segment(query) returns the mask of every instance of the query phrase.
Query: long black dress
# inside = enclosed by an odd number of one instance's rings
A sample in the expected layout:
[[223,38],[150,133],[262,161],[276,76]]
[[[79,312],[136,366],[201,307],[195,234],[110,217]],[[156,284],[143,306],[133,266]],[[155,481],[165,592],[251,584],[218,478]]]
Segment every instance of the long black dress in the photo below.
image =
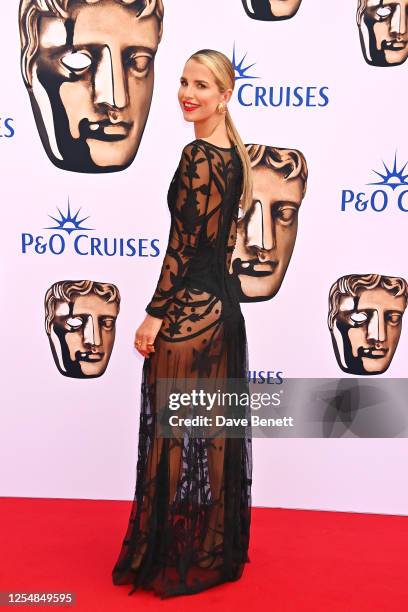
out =
[[168,201],[171,217],[169,241],[156,291],[145,311],[164,320],[155,342],[155,351],[144,362],[143,369],[136,491],[126,534],[112,575],[114,585],[133,584],[131,594],[138,588],[152,590],[163,598],[175,595],[196,593],[220,583],[239,579],[247,562],[251,514],[252,451],[250,434],[240,438],[219,437],[201,438],[194,437],[166,438],[157,436],[156,380],[168,380],[209,378],[214,381],[232,378],[247,381],[248,359],[245,324],[236,291],[228,272],[237,234],[238,204],[242,189],[242,165],[236,147],[222,148],[199,138],[184,147],[180,162],[169,188]]

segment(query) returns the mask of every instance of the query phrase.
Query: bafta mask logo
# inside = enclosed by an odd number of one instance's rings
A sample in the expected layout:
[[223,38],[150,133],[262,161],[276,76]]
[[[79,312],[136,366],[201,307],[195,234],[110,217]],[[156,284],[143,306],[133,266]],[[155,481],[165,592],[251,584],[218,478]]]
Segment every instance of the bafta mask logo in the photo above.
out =
[[253,19],[266,21],[283,20],[291,18],[296,15],[303,0],[242,0],[247,15]]
[[401,333],[402,321],[408,298],[408,287],[406,279],[372,274],[367,275],[350,275],[340,278],[331,288],[329,296],[329,310],[328,323],[335,353],[340,368],[346,373],[360,375],[375,375],[384,373],[390,365],[397,347]]
[[162,36],[163,10],[162,0],[21,0],[19,20],[22,49],[21,61],[22,73],[29,95],[36,123],[43,145],[50,160],[60,169],[88,173],[114,172],[125,169],[132,163],[137,153],[149,113],[154,85],[154,59]]
[[396,66],[404,63],[408,56],[408,0],[358,0],[357,22],[360,32],[360,38],[365,59],[370,64],[376,66]]
[[73,378],[95,378],[103,375],[108,365],[115,339],[115,326],[120,306],[120,295],[116,286],[112,284],[84,280],[80,281],[63,281],[53,284],[48,290],[45,297],[45,326],[55,363],[61,374]]
[[280,289],[292,255],[297,235],[299,209],[305,195],[308,174],[307,163],[302,153],[296,150],[278,148],[261,145],[252,144],[246,146],[251,162],[253,177],[253,201],[250,209],[239,217],[236,242],[231,261],[230,272],[234,278],[241,302],[254,302],[268,300],[275,296]]

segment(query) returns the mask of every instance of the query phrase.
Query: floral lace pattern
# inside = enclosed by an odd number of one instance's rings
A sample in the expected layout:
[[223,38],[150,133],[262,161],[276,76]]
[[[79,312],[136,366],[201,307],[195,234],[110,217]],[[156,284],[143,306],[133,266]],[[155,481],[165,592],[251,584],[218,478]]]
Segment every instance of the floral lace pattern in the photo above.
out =
[[225,581],[237,580],[242,574],[248,555],[251,509],[252,457],[251,438],[205,437],[162,438],[157,436],[157,381],[164,378],[171,385],[178,380],[208,378],[216,389],[219,382],[230,378],[246,380],[248,361],[245,325],[238,299],[228,278],[229,261],[235,244],[239,202],[242,184],[242,166],[235,148],[220,148],[202,140],[196,140],[185,147],[168,192],[168,203],[171,214],[169,240],[156,289],[146,311],[164,321],[155,342],[155,351],[143,364],[136,489],[127,531],[113,573],[113,584],[133,584],[132,593],[138,588],[151,589],[163,598],[182,594],[195,593]]

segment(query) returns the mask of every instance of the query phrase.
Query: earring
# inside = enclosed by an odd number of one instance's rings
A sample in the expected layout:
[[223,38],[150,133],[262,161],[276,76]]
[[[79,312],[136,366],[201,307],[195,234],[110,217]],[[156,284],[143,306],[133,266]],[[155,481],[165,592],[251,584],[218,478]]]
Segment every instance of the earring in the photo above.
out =
[[220,102],[217,107],[218,112],[221,114],[225,114],[227,110],[227,106],[224,103]]

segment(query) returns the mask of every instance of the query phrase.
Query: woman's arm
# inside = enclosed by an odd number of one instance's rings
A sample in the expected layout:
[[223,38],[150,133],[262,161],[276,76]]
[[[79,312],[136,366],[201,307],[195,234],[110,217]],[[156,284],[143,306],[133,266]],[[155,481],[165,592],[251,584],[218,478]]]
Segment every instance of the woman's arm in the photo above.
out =
[[176,201],[172,213],[172,217],[168,243],[158,283],[152,299],[146,308],[147,316],[135,333],[135,348],[147,359],[154,350],[153,343],[163,323],[163,319],[173,297],[178,290],[187,271],[189,262],[196,251],[200,235],[205,223],[211,188],[211,179],[210,164],[204,147],[190,142],[183,150],[178,169],[178,180]]
[[163,318],[172,299],[181,286],[183,278],[187,273],[189,262],[196,252],[200,235],[205,223],[211,186],[211,170],[205,147],[196,143],[190,143],[184,147],[179,165],[177,197],[172,217],[168,243],[158,282],[153,297],[145,309],[147,313],[154,317]]

